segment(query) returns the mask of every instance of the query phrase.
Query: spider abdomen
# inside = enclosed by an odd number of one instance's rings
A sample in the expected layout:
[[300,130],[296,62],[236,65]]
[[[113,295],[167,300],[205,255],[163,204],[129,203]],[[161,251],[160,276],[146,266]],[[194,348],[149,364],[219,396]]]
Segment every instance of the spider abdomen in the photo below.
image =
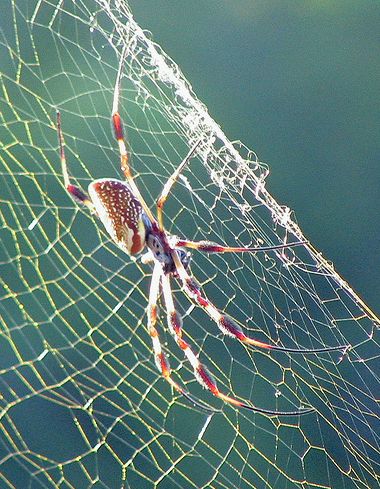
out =
[[115,179],[98,179],[89,184],[88,191],[97,214],[112,239],[122,250],[131,255],[141,252],[145,245],[146,239],[145,214],[139,201],[133,193],[128,184],[122,181]]

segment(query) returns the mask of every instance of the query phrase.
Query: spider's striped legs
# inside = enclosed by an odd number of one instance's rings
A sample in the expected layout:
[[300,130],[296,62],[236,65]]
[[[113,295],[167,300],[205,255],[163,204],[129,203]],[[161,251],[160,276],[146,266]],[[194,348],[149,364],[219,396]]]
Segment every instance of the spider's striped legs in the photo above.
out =
[[307,241],[299,241],[291,243],[286,243],[278,245],[257,247],[228,247],[209,241],[201,241],[197,242],[179,239],[176,239],[173,244],[177,247],[184,247],[193,249],[208,253],[220,253],[231,252],[236,253],[245,252],[249,252],[253,253],[258,252],[264,252],[274,250],[280,250],[298,246],[303,245],[307,243]]
[[121,169],[134,195],[139,201],[145,213],[151,222],[156,222],[148,206],[142,196],[134,180],[129,162],[129,158],[124,137],[123,123],[119,113],[120,81],[121,83],[122,68],[124,59],[124,55],[122,55],[120,61],[119,68],[115,85],[112,114],[112,121],[115,137],[118,143],[121,163]]
[[159,292],[160,278],[162,274],[162,269],[161,264],[156,263],[154,268],[150,286],[149,301],[147,309],[148,323],[148,327],[149,333],[152,339],[155,361],[157,367],[165,379],[175,390],[181,394],[191,402],[203,410],[210,412],[218,412],[210,408],[194,399],[189,393],[172,379],[169,362],[165,354],[162,350],[156,325],[158,313],[157,310],[157,303]]
[[157,200],[157,218],[160,230],[164,230],[163,221],[163,208],[169,194],[173,186],[177,180],[180,174],[188,163],[194,154],[201,141],[199,139],[192,147],[188,153],[185,158],[169,178],[165,184],[159,197]]
[[173,259],[184,290],[187,296],[198,305],[202,307],[205,311],[215,322],[223,334],[230,336],[248,345],[265,349],[280,351],[291,353],[308,354],[320,353],[341,350],[344,354],[348,349],[349,345],[341,345],[333,347],[328,347],[316,349],[298,349],[282,347],[262,342],[247,336],[237,322],[227,315],[221,313],[202,293],[199,286],[188,273],[181,261],[175,249],[172,253]]
[[167,320],[169,328],[177,343],[186,356],[193,368],[195,377],[200,384],[214,395],[224,401],[237,407],[242,408],[261,413],[274,416],[286,416],[303,415],[315,410],[310,408],[293,411],[275,411],[263,409],[239,400],[235,398],[222,393],[218,388],[215,380],[206,367],[200,362],[188,343],[182,337],[182,319],[174,308],[173,296],[171,288],[169,275],[162,275],[161,278],[165,304],[167,311]]
[[64,139],[62,130],[61,121],[61,115],[58,109],[56,114],[57,120],[57,130],[60,152],[60,156],[62,172],[66,189],[75,200],[80,203],[88,207],[93,214],[95,211],[94,207],[88,195],[84,192],[78,187],[70,183],[70,179],[66,160]]

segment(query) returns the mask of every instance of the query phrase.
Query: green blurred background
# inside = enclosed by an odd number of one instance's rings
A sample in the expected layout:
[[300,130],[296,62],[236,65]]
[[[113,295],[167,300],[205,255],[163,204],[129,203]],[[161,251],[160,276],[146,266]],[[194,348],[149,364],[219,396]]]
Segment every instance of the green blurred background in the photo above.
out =
[[177,0],[132,0],[130,4],[138,23],[153,33],[153,38],[177,63],[210,113],[231,140],[239,139],[256,152],[260,160],[270,164],[271,174],[267,181],[268,188],[277,200],[295,210],[297,219],[306,236],[333,262],[340,273],[379,315],[380,311],[380,282],[378,275],[380,264],[380,213],[378,204],[380,197],[380,42],[379,38],[380,2],[367,0],[234,0],[195,0],[188,2]]

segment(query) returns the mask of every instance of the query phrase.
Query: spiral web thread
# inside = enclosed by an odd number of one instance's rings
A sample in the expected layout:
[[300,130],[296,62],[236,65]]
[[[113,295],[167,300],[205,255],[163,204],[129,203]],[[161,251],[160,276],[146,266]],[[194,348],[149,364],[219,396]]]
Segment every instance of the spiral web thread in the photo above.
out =
[[241,144],[229,142],[173,63],[135,22],[126,2],[101,0],[3,0],[0,39],[0,200],[1,204],[0,465],[0,487],[120,487],[307,488],[311,487],[358,488],[377,487],[379,480],[379,378],[378,319],[333,268],[311,244],[275,253],[235,255],[193,254],[191,269],[205,292],[219,308],[238,320],[250,336],[286,347],[313,348],[349,344],[353,347],[340,362],[340,352],[305,356],[248,349],[221,334],[214,323],[184,297],[177,283],[175,296],[187,336],[224,391],[267,409],[290,410],[313,405],[314,414],[293,418],[269,417],[224,406],[200,387],[166,328],[163,309],[159,326],[175,379],[197,398],[223,412],[209,415],[174,393],[155,369],[145,313],[151,268],[126,256],[112,244],[95,218],[72,201],[64,190],[57,147],[55,111],[61,109],[68,161],[73,180],[84,189],[93,178],[120,177],[118,153],[109,123],[115,77],[122,58],[121,114],[125,122],[137,184],[152,209],[161,187],[195,141],[202,140],[202,149],[185,170],[167,204],[165,221],[168,232],[195,240],[206,239],[239,246],[267,245],[305,239],[289,209],[278,204],[265,189],[266,166]]

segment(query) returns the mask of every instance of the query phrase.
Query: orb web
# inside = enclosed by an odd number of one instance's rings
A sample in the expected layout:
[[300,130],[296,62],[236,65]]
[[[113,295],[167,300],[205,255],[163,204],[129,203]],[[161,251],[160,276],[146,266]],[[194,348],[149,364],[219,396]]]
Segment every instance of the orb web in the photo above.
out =
[[201,388],[166,328],[163,307],[159,326],[175,377],[194,396],[223,413],[209,415],[172,391],[155,368],[145,313],[151,268],[125,255],[111,241],[94,217],[71,200],[64,188],[59,161],[55,121],[55,109],[60,108],[71,179],[84,189],[95,177],[121,178],[117,148],[110,126],[113,91],[119,63],[123,63],[120,110],[125,123],[136,181],[152,210],[162,186],[196,140],[202,140],[202,150],[183,173],[165,207],[165,225],[170,233],[193,240],[210,240],[238,246],[272,245],[305,239],[291,210],[277,203],[264,187],[268,168],[240,143],[231,143],[195,95],[179,69],[135,22],[127,2],[103,0],[5,0],[0,37],[1,60],[0,125],[1,231],[0,372],[1,389],[0,474],[3,487],[196,487],[241,488],[376,487],[379,471],[379,413],[375,398],[378,391],[378,319],[311,243],[281,252],[211,255],[193,252],[191,270],[208,297],[223,311],[238,320],[248,334],[266,342],[294,348],[314,348],[349,344],[353,346],[340,362],[339,351],[308,356],[253,350],[221,335],[215,324],[184,297],[178,282],[175,291],[176,305],[183,316],[186,335],[223,390],[269,410],[290,410],[312,405],[316,412],[305,417],[271,418],[226,407]]

